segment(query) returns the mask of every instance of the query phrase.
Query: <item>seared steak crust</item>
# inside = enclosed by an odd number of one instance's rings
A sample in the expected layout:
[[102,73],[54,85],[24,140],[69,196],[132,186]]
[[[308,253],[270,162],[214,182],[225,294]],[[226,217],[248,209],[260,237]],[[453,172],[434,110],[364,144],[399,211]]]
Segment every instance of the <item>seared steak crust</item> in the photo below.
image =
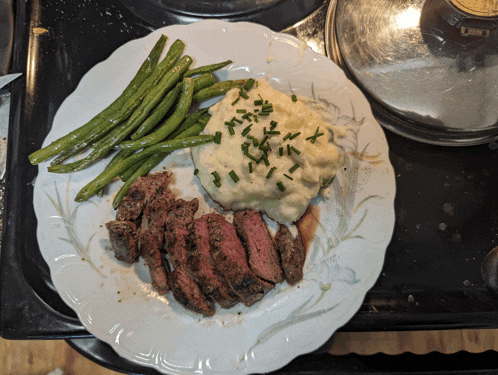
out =
[[259,278],[251,271],[247,262],[245,251],[236,233],[235,228],[220,215],[215,213],[206,215],[210,236],[211,253],[218,269],[224,276],[227,282],[238,295],[246,306],[250,306],[262,299],[265,294],[275,286]]
[[306,252],[300,232],[296,238],[293,237],[289,229],[285,225],[281,225],[275,237],[278,249],[281,259],[282,267],[284,272],[285,278],[289,285],[294,285],[302,279],[303,275],[303,269],[306,257]]
[[202,292],[199,286],[191,279],[186,271],[181,267],[173,270],[169,276],[169,285],[175,298],[181,305],[187,309],[204,315],[205,316],[212,316],[215,312],[215,307],[214,302],[206,297]]
[[171,174],[165,171],[151,174],[143,177],[139,177],[131,186],[129,192],[119,205],[116,215],[116,220],[125,220],[134,221],[138,220],[143,210],[155,197],[159,193],[165,191],[171,179]]
[[114,252],[117,259],[127,263],[132,263],[138,260],[139,255],[137,243],[136,226],[133,222],[127,221],[110,221],[105,224],[108,231],[111,243],[111,247]]
[[241,300],[228,284],[221,272],[215,266],[211,253],[211,248],[209,242],[209,231],[207,221],[207,217],[203,216],[192,223],[190,230],[190,245],[188,263],[190,274],[199,285],[204,294],[213,299],[223,308],[227,309],[232,307]]
[[252,271],[260,278],[275,284],[280,283],[284,281],[284,275],[281,268],[279,257],[276,246],[260,213],[254,210],[237,211],[234,216],[234,222],[237,233],[245,246],[247,253],[249,265]]

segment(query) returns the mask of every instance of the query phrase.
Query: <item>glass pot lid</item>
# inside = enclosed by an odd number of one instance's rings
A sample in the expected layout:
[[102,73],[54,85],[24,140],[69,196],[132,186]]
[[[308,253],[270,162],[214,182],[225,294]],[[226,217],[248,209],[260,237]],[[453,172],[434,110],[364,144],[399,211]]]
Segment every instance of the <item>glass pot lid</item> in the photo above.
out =
[[368,97],[378,121],[387,128],[406,137],[428,143],[441,145],[464,146],[496,141],[498,133],[498,0],[361,0],[331,0],[327,17],[325,42],[328,55],[339,64]]

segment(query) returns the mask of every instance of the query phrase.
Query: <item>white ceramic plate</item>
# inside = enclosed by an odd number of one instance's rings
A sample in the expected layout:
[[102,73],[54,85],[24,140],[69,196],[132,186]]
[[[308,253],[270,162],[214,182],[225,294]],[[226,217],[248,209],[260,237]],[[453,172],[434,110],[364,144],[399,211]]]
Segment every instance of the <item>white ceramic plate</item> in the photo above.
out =
[[[319,212],[316,234],[310,244],[302,282],[293,288],[281,283],[261,301],[249,308],[239,304],[229,310],[218,308],[215,316],[209,319],[187,311],[168,294],[160,297],[151,286],[147,269],[143,262],[131,266],[118,262],[109,249],[108,234],[103,224],[115,217],[110,203],[121,182],[115,181],[103,199],[95,197],[80,205],[74,202],[75,194],[104,168],[105,161],[68,176],[47,173],[48,162],[41,164],[35,186],[34,205],[38,221],[37,235],[41,251],[50,268],[53,282],[64,301],[75,310],[84,326],[99,339],[111,345],[118,354],[129,360],[168,373],[188,374],[197,373],[243,373],[266,372],[280,368],[297,356],[317,349],[357,312],[367,292],[378,278],[394,225],[395,180],[383,131],[373,118],[368,102],[337,66],[327,58],[317,54],[297,39],[252,23],[231,23],[209,20],[185,26],[171,26],[156,31],[144,38],[132,41],[119,48],[105,61],[97,65],[84,76],[77,88],[61,105],[45,145],[86,122],[115,99],[131,79],[161,33],[169,37],[167,48],[177,37],[186,43],[185,53],[193,57],[196,66],[232,59],[234,63],[217,75],[221,79],[267,77],[274,88],[314,98],[325,103],[336,124],[347,129],[347,137],[340,140],[346,159],[345,167],[323,195],[312,202]],[[178,151],[168,157],[157,169],[168,168],[174,171],[173,191],[181,198],[201,197],[201,214],[214,208],[192,175],[193,170],[189,152]]]

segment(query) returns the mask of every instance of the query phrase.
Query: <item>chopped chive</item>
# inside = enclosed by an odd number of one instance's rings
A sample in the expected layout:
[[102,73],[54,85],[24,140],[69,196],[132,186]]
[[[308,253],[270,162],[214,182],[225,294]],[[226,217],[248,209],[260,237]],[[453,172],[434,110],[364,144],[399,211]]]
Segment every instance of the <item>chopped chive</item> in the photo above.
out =
[[248,146],[250,146],[251,143],[246,141],[243,143]]
[[198,175],[199,171],[200,170],[196,168],[194,171],[194,175]]
[[236,113],[246,113],[247,112],[246,109],[238,109],[237,108]]
[[255,137],[251,135],[247,135],[247,138],[253,140],[255,139]]
[[263,127],[263,132],[265,136],[267,133],[267,128],[265,127]]
[[235,171],[231,170],[229,173],[230,176],[235,183],[237,183],[240,179],[236,173]]
[[271,131],[267,131],[266,134],[271,135],[279,135],[282,133],[279,131],[275,131],[269,130]]
[[283,141],[287,140],[292,134],[290,131],[289,133],[288,133],[284,136]]
[[270,113],[265,111],[264,112],[260,112],[259,115],[260,116],[269,116]]
[[285,185],[280,181],[276,183],[277,186],[281,192],[284,192],[286,189]]
[[213,176],[215,180],[219,180],[221,179],[217,171],[215,171],[211,173]]
[[258,147],[259,146],[259,142],[255,137],[253,140],[253,145],[254,147]]
[[293,146],[290,146],[290,149],[295,153],[298,155],[300,154],[300,151]]
[[324,135],[324,133],[321,133],[314,135],[307,138],[305,139],[307,140],[311,140],[312,143],[315,143],[316,139],[317,138]]
[[249,97],[246,93],[241,90],[242,91],[239,91],[240,98],[241,97],[244,99],[248,99]]
[[287,144],[287,153],[290,157],[291,153],[291,149],[289,144]]
[[279,147],[279,156],[283,156],[284,150],[284,148],[283,147]]
[[261,157],[261,158],[264,162],[266,166],[270,166],[268,165],[270,164],[267,156],[264,152]]
[[229,133],[232,137],[235,133],[235,131],[233,126],[229,126],[228,129],[229,129]]
[[297,96],[296,95],[292,95],[291,98],[293,102],[297,102]]
[[249,154],[248,153],[248,145],[244,144],[242,144],[241,147],[244,154],[245,155]]
[[298,132],[289,137],[289,140],[292,140],[301,134],[301,132]]
[[255,115],[254,117],[254,121],[257,123],[259,123],[258,116]]
[[252,87],[254,85],[255,81],[253,78],[249,78],[244,85],[244,89],[247,91],[249,91]]
[[255,106],[258,106],[263,105],[263,100],[255,100],[254,103]]
[[274,106],[270,103],[268,104],[263,104],[262,106],[262,110],[268,109],[272,109],[273,107]]
[[289,170],[289,171],[291,174],[296,170],[299,168],[299,163],[298,165],[297,163],[293,165]]
[[249,162],[248,165],[249,169],[249,173],[253,173],[253,166],[252,162]]
[[238,102],[240,99],[240,97],[236,98],[231,104],[233,106],[238,103]]
[[265,100],[265,104],[268,104],[268,100]]
[[273,120],[271,122],[270,120],[270,125],[271,125],[270,129],[273,130],[277,125],[279,123]]
[[219,188],[221,185],[221,181],[219,180],[214,180],[213,182],[215,186]]
[[231,121],[225,121],[224,124],[228,126],[236,126],[234,125],[236,124]]
[[268,139],[268,137],[266,134],[265,137],[261,140],[260,144],[263,145],[265,144]]
[[260,144],[259,149],[263,151],[267,151],[271,148],[267,145],[261,145]]
[[245,136],[250,132],[251,128],[252,125],[251,125],[247,126],[247,127],[243,129],[242,134],[242,136]]
[[285,177],[291,180],[292,180],[294,179],[290,176],[286,174],[283,174]]
[[246,153],[247,158],[248,157],[252,160],[259,164],[259,159],[249,153]]
[[260,111],[259,109],[254,109],[255,114],[256,113]]
[[242,124],[243,122],[243,121],[238,119],[234,117],[233,117],[231,121],[234,122],[238,122],[236,123]]
[[214,143],[219,144],[221,143],[222,133],[220,131],[216,131],[214,139]]
[[323,185],[327,184],[329,181],[329,179],[323,179],[322,184]]
[[272,167],[269,171],[266,176],[266,179],[269,179],[273,173],[277,168],[276,167]]

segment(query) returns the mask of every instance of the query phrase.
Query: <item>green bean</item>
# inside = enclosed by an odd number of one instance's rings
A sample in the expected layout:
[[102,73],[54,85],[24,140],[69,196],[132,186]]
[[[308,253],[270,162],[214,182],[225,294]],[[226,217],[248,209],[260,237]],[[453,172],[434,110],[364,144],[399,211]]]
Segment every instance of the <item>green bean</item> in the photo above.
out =
[[108,170],[103,172],[79,191],[75,198],[75,202],[80,202],[85,201],[98,192],[102,188],[111,182],[114,178],[122,173],[128,168],[138,162],[158,153],[166,153],[183,148],[192,147],[213,141],[214,137],[211,135],[197,135],[199,136],[179,139],[170,140],[156,144],[132,155],[118,163]]
[[226,94],[230,90],[237,87],[241,87],[244,84],[245,80],[229,80],[225,81],[219,82],[211,86],[203,89],[199,91],[193,96],[192,101],[195,102],[200,102],[217,96]]
[[[125,182],[116,195],[113,202],[114,208],[117,208],[122,200],[127,194],[132,184],[137,178],[146,174],[158,164],[166,157],[167,153],[162,153],[151,156],[143,162],[138,162],[120,175],[121,180]],[[197,122],[175,138],[178,139],[187,138],[196,136],[201,133],[206,125],[206,122]],[[210,116],[206,113],[208,121]]]
[[166,91],[176,84],[178,80],[188,68],[193,60],[188,56],[184,56],[178,62],[161,80],[158,85],[153,88],[147,95],[140,106],[128,120],[124,124],[120,125],[114,129],[94,146],[94,150],[85,158],[73,163],[48,167],[48,171],[55,173],[67,173],[81,170],[100,159],[110,151],[114,147],[120,143],[138,126],[142,123],[150,112],[161,99]]
[[173,89],[169,91],[163,99],[157,106],[150,115],[131,136],[131,139],[134,140],[138,139],[144,136],[158,124],[164,117],[173,105],[180,94],[181,90],[181,85],[179,82]]
[[185,130],[175,137],[176,138],[185,138],[196,135],[202,132],[207,124],[208,120],[209,122],[210,115],[206,113],[200,119],[204,121],[198,121],[193,125]]
[[202,89],[209,87],[216,83],[216,80],[214,76],[210,73],[206,73],[194,78],[193,77],[194,87],[194,93],[195,93]]
[[219,63],[203,66],[190,70],[184,74],[184,77],[189,77],[197,74],[208,73],[218,70],[232,63],[232,61],[231,60],[227,60],[227,61]]
[[113,113],[124,105],[131,97],[137,88],[141,86],[151,75],[156,66],[166,42],[167,37],[162,35],[157,42],[141,66],[138,72],[119,97],[112,102],[111,104],[85,124],[79,127],[68,134],[54,141],[45,147],[30,154],[29,157],[30,162],[34,165],[56,155],[80,140],[84,139],[97,126],[103,122]]
[[[99,140],[115,128],[130,116],[135,116],[143,110],[144,106],[142,101],[150,100],[151,96],[155,95],[161,86],[163,81],[173,67],[184,48],[183,42],[176,40],[170,48],[167,54],[151,75],[123,107],[123,108],[115,113],[112,117],[90,134],[82,141],[75,145],[68,151],[69,155],[64,155],[62,160],[64,160],[89,146],[92,143]],[[132,117],[133,122],[137,119]]]
[[193,90],[193,83],[191,78],[184,78],[182,84],[182,92],[174,112],[170,117],[153,132],[139,139],[132,141],[127,141],[120,144],[121,149],[136,150],[153,145],[162,141],[167,137],[178,127],[188,111],[192,102]]
[[193,125],[205,114],[206,114],[209,108],[202,108],[197,111],[186,116],[180,125],[168,138],[174,138],[185,130],[192,126]]

